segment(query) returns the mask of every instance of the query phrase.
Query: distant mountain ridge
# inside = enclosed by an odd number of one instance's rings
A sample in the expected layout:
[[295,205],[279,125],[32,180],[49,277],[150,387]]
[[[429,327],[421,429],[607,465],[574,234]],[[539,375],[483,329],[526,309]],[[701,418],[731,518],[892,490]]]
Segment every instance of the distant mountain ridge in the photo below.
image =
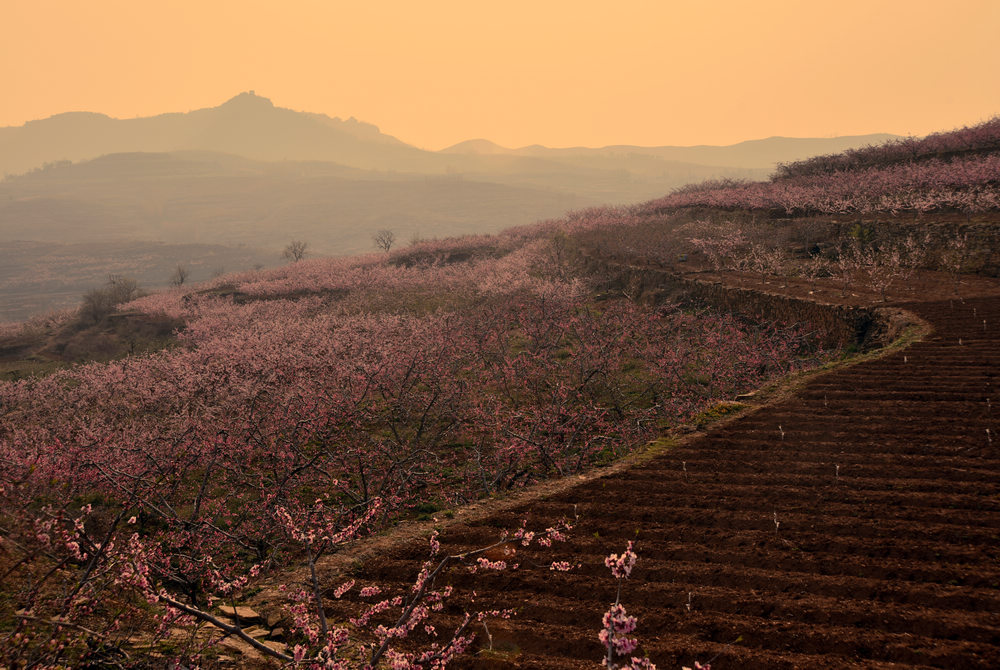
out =
[[408,165],[422,157],[423,152],[379,131],[378,127],[352,119],[344,120],[277,107],[269,99],[247,92],[236,96],[218,107],[132,119],[118,119],[92,112],[70,112],[31,122],[19,127],[0,128],[0,173],[9,174],[21,173],[49,162],[61,160],[80,161],[111,153],[199,150],[236,154],[259,160],[329,160],[336,155],[341,163],[364,168],[382,167],[389,163]]
[[838,153],[850,148],[878,145],[902,136],[883,133],[827,138],[794,138],[778,136],[762,139],[750,140],[731,145],[712,145],[647,147],[632,145],[614,145],[598,148],[581,147],[565,148],[552,148],[536,145],[515,149],[506,148],[485,139],[468,140],[442,150],[441,153],[465,155],[504,155],[552,158],[638,155],[655,157],[663,160],[709,166],[755,169],[771,169],[773,165],[802,159],[796,157]]
[[206,151],[233,154],[257,160],[325,161],[360,169],[435,174],[502,175],[542,173],[559,176],[545,186],[569,190],[577,177],[594,177],[594,171],[626,171],[642,180],[650,179],[653,192],[644,187],[616,191],[614,187],[595,195],[618,200],[658,195],[684,181],[715,176],[759,177],[774,169],[775,164],[885,141],[898,136],[883,134],[821,139],[775,137],[727,146],[658,147],[616,146],[597,148],[550,148],[538,145],[509,150],[485,139],[469,140],[437,152],[419,149],[352,117],[347,120],[275,106],[272,101],[249,90],[216,107],[131,119],[118,119],[94,112],[67,112],[16,127],[0,128],[0,175],[19,174],[60,160],[81,161],[112,153]]

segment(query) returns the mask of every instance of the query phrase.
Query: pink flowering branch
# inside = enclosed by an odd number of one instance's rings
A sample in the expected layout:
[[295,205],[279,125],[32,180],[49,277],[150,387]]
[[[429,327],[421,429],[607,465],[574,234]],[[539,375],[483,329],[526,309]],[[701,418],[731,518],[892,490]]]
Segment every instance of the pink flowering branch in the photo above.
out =
[[[443,591],[432,590],[435,580],[450,566],[457,563],[468,564],[472,559],[476,559],[470,570],[474,572],[481,568],[499,571],[517,569],[517,565],[509,566],[505,561],[491,561],[481,555],[516,541],[525,548],[535,541],[544,547],[550,547],[553,542],[565,541],[572,524],[565,522],[541,532],[528,531],[524,523],[511,537],[504,533],[501,539],[487,546],[457,554],[447,554],[434,567],[430,561],[424,564],[412,588],[412,594],[402,607],[399,616],[391,627],[380,627],[376,631],[381,639],[380,645],[373,650],[369,662],[369,667],[376,667],[382,658],[391,652],[390,644],[393,639],[404,637],[426,618],[429,612],[423,605],[429,599],[435,603],[433,607],[439,609],[442,600],[452,594],[449,586]],[[442,665],[471,644],[472,638],[464,634],[473,617],[466,611],[462,622],[452,635],[449,642],[443,647],[421,656],[394,654],[394,666],[405,659],[416,667],[437,663]],[[485,623],[485,617],[490,614],[507,619],[512,613],[508,610],[495,610],[489,613],[481,612],[476,615],[477,620]],[[437,531],[429,538],[432,557],[441,551]],[[391,601],[387,600],[373,606],[371,610],[384,609],[384,604]],[[366,622],[370,614],[365,614],[359,621]]]
[[633,550],[633,542],[629,541],[625,551],[620,554],[612,554],[605,558],[605,566],[609,568],[617,581],[617,591],[615,601],[604,615],[602,622],[603,626],[598,636],[599,640],[606,649],[606,654],[601,664],[611,670],[655,670],[655,666],[648,658],[632,656],[625,664],[617,662],[620,657],[629,656],[638,646],[638,639],[628,636],[636,630],[637,618],[627,614],[625,607],[620,602],[622,583],[629,578],[637,560],[637,555]]

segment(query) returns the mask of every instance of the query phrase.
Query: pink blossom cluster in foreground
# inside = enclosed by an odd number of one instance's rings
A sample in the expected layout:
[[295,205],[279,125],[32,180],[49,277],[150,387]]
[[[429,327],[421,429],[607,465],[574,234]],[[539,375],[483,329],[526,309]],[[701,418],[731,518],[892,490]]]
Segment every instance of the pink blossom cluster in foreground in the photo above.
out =
[[602,625],[598,638],[606,652],[601,664],[611,670],[655,670],[656,666],[647,657],[633,656],[639,646],[639,639],[629,636],[637,629],[637,618],[628,614],[621,602],[622,583],[629,578],[637,560],[637,555],[633,549],[633,542],[630,540],[622,555],[612,554],[605,559],[605,566],[610,568],[613,576],[617,581],[618,588],[615,601],[603,616]]
[[[638,559],[633,542],[629,541],[624,551],[620,554],[612,554],[606,557],[604,563],[610,570],[617,583],[616,600],[605,613],[602,619],[602,627],[598,634],[598,638],[605,650],[601,665],[612,670],[656,670],[656,665],[646,656],[634,656],[640,646],[639,639],[631,636],[638,628],[638,617],[629,614],[621,601],[623,584],[629,579]],[[711,670],[711,665],[695,662],[694,670]],[[684,670],[693,670],[685,665]]]

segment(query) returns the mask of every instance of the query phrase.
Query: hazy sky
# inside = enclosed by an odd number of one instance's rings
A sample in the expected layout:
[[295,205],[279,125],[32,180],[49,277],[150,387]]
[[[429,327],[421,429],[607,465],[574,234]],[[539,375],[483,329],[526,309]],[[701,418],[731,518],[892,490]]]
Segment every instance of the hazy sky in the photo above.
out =
[[883,132],[919,134],[977,122],[1000,112],[1000,0],[490,0],[3,0],[0,6],[0,127],[69,110],[97,111],[121,118],[214,106],[244,90],[254,89],[280,106],[367,121],[411,144],[434,149],[481,136],[505,145],[724,144],[774,135],[821,136]]

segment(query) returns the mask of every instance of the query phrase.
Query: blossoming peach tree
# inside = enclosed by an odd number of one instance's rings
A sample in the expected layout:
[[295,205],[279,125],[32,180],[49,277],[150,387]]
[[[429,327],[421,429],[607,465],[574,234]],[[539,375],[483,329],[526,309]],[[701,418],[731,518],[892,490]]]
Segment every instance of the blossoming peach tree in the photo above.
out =
[[[0,666],[124,664],[128,654],[172,653],[175,658],[196,658],[221,632],[285,663],[365,661],[385,664],[393,654],[415,654],[408,663],[438,664],[464,644],[467,630],[459,627],[422,652],[398,646],[402,631],[428,634],[423,613],[447,597],[433,566],[411,594],[359,594],[379,610],[349,626],[332,625],[320,603],[335,595],[320,578],[320,562],[343,544],[413,514],[427,500],[449,506],[571,472],[619,454],[718,399],[755,387],[764,379],[794,368],[805,342],[801,330],[758,326],[729,316],[614,300],[595,301],[578,283],[539,275],[531,256],[507,242],[494,259],[462,265],[406,266],[404,259],[308,260],[276,271],[222,279],[209,291],[144,298],[130,308],[160,309],[185,323],[172,349],[107,363],[90,363],[0,386]],[[287,585],[289,649],[263,642],[221,614],[296,564],[306,577]],[[470,559],[480,572],[497,567],[469,554],[447,559],[448,569]],[[436,258],[456,255],[451,247],[435,251]]]

